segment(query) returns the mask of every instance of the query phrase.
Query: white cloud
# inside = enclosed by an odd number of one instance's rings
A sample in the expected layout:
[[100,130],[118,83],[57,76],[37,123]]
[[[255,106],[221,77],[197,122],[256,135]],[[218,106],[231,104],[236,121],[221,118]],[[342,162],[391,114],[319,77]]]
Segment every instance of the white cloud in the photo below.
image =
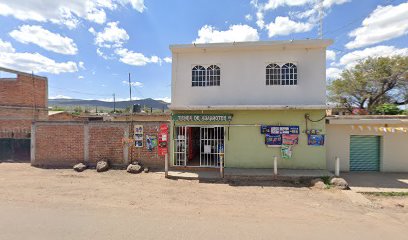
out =
[[106,18],[106,14],[104,9],[115,10],[119,5],[123,6],[130,5],[134,9],[142,13],[145,9],[144,0],[73,0],[67,1],[45,0],[29,0],[31,1],[23,0],[0,0],[0,15],[7,16],[12,16],[22,21],[31,20],[45,22],[49,21],[56,24],[66,25],[70,29],[74,28],[77,26],[81,19],[92,21],[100,24],[105,22]]
[[[130,82],[130,85],[133,87],[143,87],[143,83],[139,82],[135,81],[137,82]],[[122,81],[123,84],[128,85],[129,85],[129,82],[127,81]]]
[[171,103],[171,98],[169,97],[163,97],[161,98],[154,98],[154,100],[156,100],[163,101],[167,103]]
[[245,14],[245,19],[248,21],[252,21],[253,18],[251,14],[247,14],[246,16]]
[[279,16],[275,18],[275,22],[271,22],[270,24],[266,25],[266,27],[268,30],[268,36],[271,37],[279,35],[288,35],[292,33],[297,33],[310,31],[313,27],[313,24],[306,22],[296,22],[291,20],[287,17],[286,17]]
[[[271,0],[262,3],[257,0],[252,0],[251,3],[255,8],[257,10],[256,15],[256,23],[259,28],[263,29],[266,27],[269,33],[270,37],[274,35],[288,35],[292,33],[305,32],[309,31],[318,23],[319,9],[321,0]],[[265,23],[265,14],[271,11],[276,11],[274,10],[280,7],[300,7],[303,9],[300,11],[292,11],[288,13],[291,18],[306,19],[302,22],[297,22],[287,17],[276,17],[274,22],[268,23],[270,24]],[[326,12],[334,5],[339,5],[350,1],[352,0],[323,0],[322,5],[321,3],[322,9],[323,17],[326,16]],[[275,32],[281,32],[285,34],[274,34]],[[285,26],[284,24],[289,24],[289,26]],[[276,30],[271,27],[278,28]]]
[[68,96],[62,95],[57,95],[55,96],[49,97],[49,99],[73,99],[73,98]]
[[72,39],[67,37],[62,36],[59,34],[51,32],[45,29],[41,26],[35,25],[24,25],[20,26],[18,30],[14,30],[9,33],[9,35],[19,42],[26,44],[32,43],[37,45],[49,51],[63,54],[72,55],[77,54],[78,50],[76,45]]
[[145,56],[141,53],[134,52],[129,50],[125,48],[120,48],[115,50],[115,53],[119,56],[119,60],[124,63],[129,65],[138,66],[144,66],[149,63],[161,63],[161,59],[159,57],[155,56],[150,57],[150,58]]
[[389,57],[398,55],[407,56],[408,56],[408,48],[397,48],[393,46],[387,46],[381,45],[383,46],[378,46],[350,52],[342,56],[339,61],[338,66],[344,66],[347,68],[353,67],[354,65],[358,63],[359,60],[362,60],[369,57]]
[[198,32],[198,38],[193,42],[198,43],[204,43],[227,42],[259,41],[259,35],[257,30],[247,25],[234,25],[230,26],[228,30],[224,31],[218,30],[212,26],[204,25]]
[[172,63],[172,58],[170,57],[166,57],[162,59],[164,60],[163,61],[167,63]]
[[336,52],[332,50],[326,50],[326,60],[333,61],[337,60],[336,59]]
[[379,6],[366,18],[362,21],[362,26],[356,29],[349,33],[349,37],[353,37],[355,39],[346,44],[347,49],[351,49],[363,47],[378,43],[395,38],[408,34],[408,2],[398,5],[394,6],[390,5],[386,6]]
[[326,71],[326,78],[329,79],[335,79],[339,78],[341,73],[342,73],[342,70],[338,68],[327,68]]
[[79,62],[78,63],[79,68],[83,69],[81,70],[86,70],[84,62],[81,61]]
[[84,79],[84,76],[78,76],[78,79]]
[[38,53],[16,52],[15,51],[11,44],[0,39],[0,49],[3,48],[8,51],[0,51],[0,66],[27,72],[44,73],[48,73],[57,74],[67,72],[75,72],[79,70],[76,63],[71,61],[65,62],[56,62],[52,59],[46,57]]
[[129,36],[126,31],[125,29],[121,28],[118,27],[119,22],[109,22],[102,32],[97,32],[92,28],[91,27],[88,31],[91,33],[95,36],[95,44],[101,47],[111,48],[112,47],[121,47],[125,42],[129,40]]
[[10,53],[15,52],[15,50],[11,44],[10,42],[2,41],[4,40],[0,39],[0,53]]

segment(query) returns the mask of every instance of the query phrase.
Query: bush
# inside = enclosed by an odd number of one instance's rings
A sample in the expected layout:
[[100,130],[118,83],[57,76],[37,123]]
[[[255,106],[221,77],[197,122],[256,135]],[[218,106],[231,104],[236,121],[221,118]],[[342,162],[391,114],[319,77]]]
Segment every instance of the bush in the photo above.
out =
[[384,115],[399,115],[404,113],[404,111],[400,109],[397,105],[391,104],[383,104],[375,108],[374,112],[375,114]]

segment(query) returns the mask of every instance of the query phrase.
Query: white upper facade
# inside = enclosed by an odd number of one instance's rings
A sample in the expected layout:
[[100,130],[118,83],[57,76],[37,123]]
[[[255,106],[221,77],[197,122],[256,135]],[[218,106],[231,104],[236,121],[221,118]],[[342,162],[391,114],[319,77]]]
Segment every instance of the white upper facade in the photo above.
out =
[[331,44],[332,40],[295,40],[293,41],[277,41],[232,43],[172,45],[172,89],[171,109],[176,110],[190,109],[194,110],[209,109],[257,109],[302,108],[323,108],[326,104],[326,47]]

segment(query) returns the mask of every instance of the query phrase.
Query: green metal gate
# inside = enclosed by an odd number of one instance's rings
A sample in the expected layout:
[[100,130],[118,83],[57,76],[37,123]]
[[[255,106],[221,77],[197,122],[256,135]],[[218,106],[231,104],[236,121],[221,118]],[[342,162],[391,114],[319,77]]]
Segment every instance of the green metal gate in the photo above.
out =
[[380,136],[351,136],[350,143],[350,171],[380,171]]
[[0,138],[0,162],[3,161],[10,161],[29,162],[30,160],[30,139],[20,139],[4,138]]

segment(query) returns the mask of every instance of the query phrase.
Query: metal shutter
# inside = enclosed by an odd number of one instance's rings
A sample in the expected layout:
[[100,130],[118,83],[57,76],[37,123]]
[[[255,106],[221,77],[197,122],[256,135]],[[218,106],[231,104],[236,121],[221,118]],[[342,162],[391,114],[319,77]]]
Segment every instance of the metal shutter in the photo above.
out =
[[380,136],[351,136],[350,143],[350,171],[379,171],[380,163]]

